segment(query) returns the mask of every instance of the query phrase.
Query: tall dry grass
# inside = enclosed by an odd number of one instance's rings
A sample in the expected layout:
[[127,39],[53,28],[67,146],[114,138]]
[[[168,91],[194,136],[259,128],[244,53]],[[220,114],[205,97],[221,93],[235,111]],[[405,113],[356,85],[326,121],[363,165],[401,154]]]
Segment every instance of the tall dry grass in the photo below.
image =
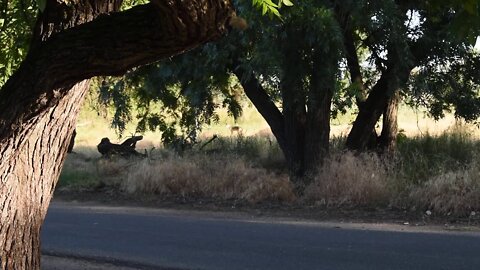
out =
[[129,170],[127,179],[122,183],[123,189],[129,193],[172,195],[187,197],[206,197],[226,200],[233,199],[239,199],[254,203],[262,201],[272,201],[291,202],[295,200],[293,187],[286,175],[275,175],[261,168],[256,168],[239,157],[229,156],[224,156],[211,159],[207,156],[198,156],[186,158],[172,157],[164,160],[152,161],[146,160],[139,163],[136,167]]
[[336,153],[326,160],[311,184],[306,189],[304,199],[317,205],[336,206],[351,206],[382,205],[387,203],[391,195],[389,191],[389,172],[388,165],[384,162],[375,154],[364,154],[356,155],[351,152]]
[[148,160],[100,159],[84,148],[83,154],[69,156],[63,171],[60,186],[94,186],[99,184],[116,187],[128,193],[169,195],[196,198],[209,198],[223,200],[243,200],[253,203],[265,201],[279,201],[287,203],[307,203],[324,206],[371,206],[375,207],[389,205],[400,208],[415,208],[419,210],[429,210],[436,214],[464,215],[480,209],[480,142],[466,130],[458,128],[437,136],[428,135],[412,138],[400,137],[396,156],[389,160],[375,154],[364,154],[356,155],[343,150],[344,141],[342,137],[333,140],[332,154],[324,162],[301,198],[297,200],[286,172],[278,145],[267,138],[225,138],[217,140],[202,151],[188,151],[181,157],[170,151],[163,149],[155,149]]
[[410,194],[409,199],[412,204],[424,209],[428,209],[432,212],[444,215],[469,215],[472,211],[476,211],[480,210],[480,165],[477,160],[465,169],[440,174],[432,177],[426,182],[419,186],[414,187]]

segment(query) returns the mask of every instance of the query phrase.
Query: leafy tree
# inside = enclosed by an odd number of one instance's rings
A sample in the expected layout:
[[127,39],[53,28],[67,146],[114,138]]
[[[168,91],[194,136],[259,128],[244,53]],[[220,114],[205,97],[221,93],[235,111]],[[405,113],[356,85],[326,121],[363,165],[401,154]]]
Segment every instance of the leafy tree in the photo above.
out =
[[[24,59],[0,90],[0,179],[0,214],[2,218],[0,225],[0,269],[40,269],[39,232],[61,169],[79,110],[89,85],[89,77],[120,75],[133,67],[146,64],[184,52],[208,41],[221,37],[229,27],[229,22],[233,15],[233,8],[229,0],[154,1],[121,11],[122,0],[99,0],[95,1],[80,0],[76,1],[39,1],[40,10],[37,14],[33,29],[18,33],[22,38],[32,33]],[[17,10],[22,4],[33,3],[26,1],[3,1],[0,8],[2,25],[10,29],[19,25],[10,23],[10,18],[19,19],[23,12]],[[20,57],[10,57],[11,53],[2,53],[2,64],[7,63],[11,68],[2,70],[2,76],[8,76]],[[3,34],[8,30],[2,29],[2,42],[7,39]],[[13,45],[6,50],[16,50]]]
[[[328,151],[330,110],[333,96],[339,86],[340,73],[337,65],[342,57],[342,42],[340,31],[328,1],[303,1],[295,4],[295,8],[284,10],[281,20],[273,20],[260,16],[251,6],[237,2],[237,12],[248,20],[249,28],[245,31],[232,33],[225,39],[216,44],[209,44],[188,54],[163,62],[157,66],[140,69],[125,77],[125,82],[136,90],[134,98],[146,114],[141,115],[140,127],[160,128],[168,138],[170,126],[165,124],[163,112],[183,107],[180,115],[185,119],[180,124],[188,127],[188,135],[202,123],[210,121],[214,115],[214,109],[218,106],[226,106],[235,117],[241,112],[235,86],[231,86],[233,75],[243,88],[246,94],[269,124],[288,162],[291,174],[301,191],[305,183],[304,176],[311,175]],[[159,101],[163,105],[162,113],[152,110],[150,106],[152,100]],[[188,104],[179,103],[184,97]]]
[[[367,38],[358,37],[355,43],[368,49],[371,54],[377,70],[381,72],[379,79],[369,92],[368,98],[359,108],[359,112],[347,140],[347,145],[350,149],[361,150],[367,148],[375,125],[384,111],[393,112],[387,108],[396,103],[399,89],[405,89],[414,69],[419,68],[432,74],[437,72],[437,68],[424,68],[438,64],[445,65],[452,59],[467,59],[475,56],[470,53],[472,49],[471,35],[478,35],[478,30],[467,26],[459,33],[456,24],[464,19],[463,15],[464,5],[457,5],[457,1],[450,1],[450,5],[438,6],[429,2],[412,2],[384,1],[380,10],[367,4],[361,7],[362,14],[354,16],[352,20],[356,18],[368,18],[367,21],[361,22],[357,31]],[[388,145],[394,142],[395,135],[388,131],[381,134],[389,137],[390,142],[384,140],[384,144]],[[384,125],[386,120],[396,118],[396,115],[384,114]],[[348,8],[344,13],[348,14]],[[390,127],[387,122],[386,128]]]
[[[420,83],[412,84],[412,71],[419,69],[433,76],[438,65],[433,65],[432,58],[438,63],[449,63],[450,59],[458,59],[472,70],[475,62],[471,51],[470,36],[461,33],[476,33],[472,27],[459,32],[454,27],[461,18],[455,9],[463,9],[464,5],[457,6],[453,1],[442,7],[430,2],[402,1],[375,1],[301,1],[293,8],[285,11],[281,20],[270,20],[253,12],[250,7],[239,2],[237,11],[246,18],[250,26],[246,31],[233,33],[218,44],[210,44],[183,56],[162,63],[158,66],[137,70],[133,76],[135,80],[136,95],[143,107],[148,108],[149,100],[164,100],[165,108],[169,108],[169,102],[184,97],[188,103],[188,121],[181,122],[194,131],[199,122],[212,120],[214,108],[219,105],[213,96],[221,94],[221,102],[231,108],[234,116],[240,111],[234,92],[225,87],[231,75],[235,75],[249,98],[270,126],[288,162],[291,174],[301,190],[314,170],[328,151],[329,119],[339,111],[357,105],[358,113],[346,144],[352,150],[364,150],[370,147],[394,148],[396,133],[396,114],[400,89],[405,97],[419,92]],[[159,126],[165,131],[169,126],[158,119],[163,115],[146,108],[142,123],[153,123],[152,128]],[[383,113],[384,128],[379,137],[374,133],[374,128]],[[473,78],[469,78],[471,90],[468,99],[475,104]],[[437,95],[440,101],[453,103],[444,96]],[[173,95],[167,89],[178,89]],[[462,98],[458,105],[465,104],[466,99]],[[176,108],[182,107],[180,103],[174,102]]]

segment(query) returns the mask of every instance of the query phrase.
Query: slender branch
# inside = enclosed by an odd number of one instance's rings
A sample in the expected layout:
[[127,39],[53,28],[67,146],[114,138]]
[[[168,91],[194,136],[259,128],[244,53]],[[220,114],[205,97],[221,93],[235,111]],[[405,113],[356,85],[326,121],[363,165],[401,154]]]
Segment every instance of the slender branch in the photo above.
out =
[[342,12],[341,8],[337,5],[334,10],[335,10],[337,21],[338,21],[343,33],[343,37],[346,54],[347,65],[349,70],[350,75],[352,84],[358,85],[359,89],[359,93],[356,97],[356,101],[359,108],[365,100],[367,95],[365,86],[361,72],[357,50],[354,39],[354,32],[349,25],[349,20],[350,12]]
[[287,145],[288,143],[286,138],[283,115],[267,93],[253,73],[253,72],[248,73],[245,69],[240,66],[238,62],[234,61],[232,71],[238,78],[247,96],[251,101],[265,120],[267,121],[282,150],[286,150]]

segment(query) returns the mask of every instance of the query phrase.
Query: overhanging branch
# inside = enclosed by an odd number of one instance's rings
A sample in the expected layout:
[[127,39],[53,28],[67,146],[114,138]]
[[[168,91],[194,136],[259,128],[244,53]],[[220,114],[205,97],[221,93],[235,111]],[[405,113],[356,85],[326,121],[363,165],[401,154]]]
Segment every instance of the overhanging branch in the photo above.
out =
[[0,136],[14,132],[16,128],[56,103],[75,84],[83,80],[96,76],[119,75],[134,67],[150,63],[179,54],[204,43],[218,38],[226,33],[229,19],[233,11],[230,0],[165,0],[138,6],[123,12],[102,15],[90,22],[60,32],[32,49],[16,73],[9,79],[0,92],[0,108],[6,108],[16,103],[15,109],[0,113]]

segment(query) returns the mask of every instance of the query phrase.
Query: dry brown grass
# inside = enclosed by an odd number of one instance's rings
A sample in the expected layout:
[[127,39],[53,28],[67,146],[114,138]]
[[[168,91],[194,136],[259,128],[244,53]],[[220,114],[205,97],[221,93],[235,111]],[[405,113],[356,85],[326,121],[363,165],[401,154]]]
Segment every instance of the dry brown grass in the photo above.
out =
[[[374,154],[355,155],[348,152],[341,152],[339,147],[333,147],[333,154],[324,163],[311,184],[306,189],[305,194],[298,202],[286,172],[279,148],[264,138],[244,138],[233,140],[216,140],[211,146],[215,151],[208,154],[197,151],[186,152],[183,158],[165,148],[149,152],[149,160],[100,159],[94,148],[76,148],[78,154],[68,156],[62,175],[60,183],[62,187],[83,188],[102,186],[113,186],[115,191],[121,189],[139,196],[143,194],[156,194],[170,196],[180,196],[191,198],[208,198],[216,200],[243,200],[253,203],[268,201],[278,201],[296,204],[306,203],[321,206],[344,206],[348,207],[365,206],[380,207],[388,205],[402,209],[415,208],[422,211],[428,210],[439,215],[463,215],[480,210],[480,164],[480,157],[476,156],[480,148],[480,142],[472,135],[473,131],[459,127],[438,136],[425,135],[417,138],[404,138],[399,142],[398,153],[394,160],[386,161]],[[345,141],[337,140],[339,145],[343,145]]]
[[326,160],[313,182],[306,189],[304,200],[313,202],[317,205],[336,206],[342,206],[346,205],[355,206],[376,205],[386,203],[390,195],[388,185],[389,174],[387,167],[377,155],[373,154],[367,154],[355,155],[349,152],[337,154]]
[[476,163],[474,163],[466,169],[444,173],[433,177],[421,186],[413,188],[410,197],[410,201],[415,205],[430,210],[434,213],[445,215],[467,215],[474,211],[480,210],[480,166]]
[[287,176],[279,176],[268,172],[264,169],[254,167],[240,158],[221,156],[214,159],[208,159],[204,156],[197,156],[186,159],[178,157],[172,157],[164,160],[154,161],[143,161],[129,171],[128,176],[122,185],[123,189],[130,193],[172,195],[178,195],[186,197],[207,197],[221,199],[239,199],[254,203],[262,201],[274,201],[291,202],[295,200],[293,188]]
[[101,182],[107,185],[120,185],[126,178],[130,168],[136,168],[138,163],[138,159],[125,159],[118,157],[120,158],[109,159],[101,158],[96,160],[95,163],[96,168],[96,172]]

